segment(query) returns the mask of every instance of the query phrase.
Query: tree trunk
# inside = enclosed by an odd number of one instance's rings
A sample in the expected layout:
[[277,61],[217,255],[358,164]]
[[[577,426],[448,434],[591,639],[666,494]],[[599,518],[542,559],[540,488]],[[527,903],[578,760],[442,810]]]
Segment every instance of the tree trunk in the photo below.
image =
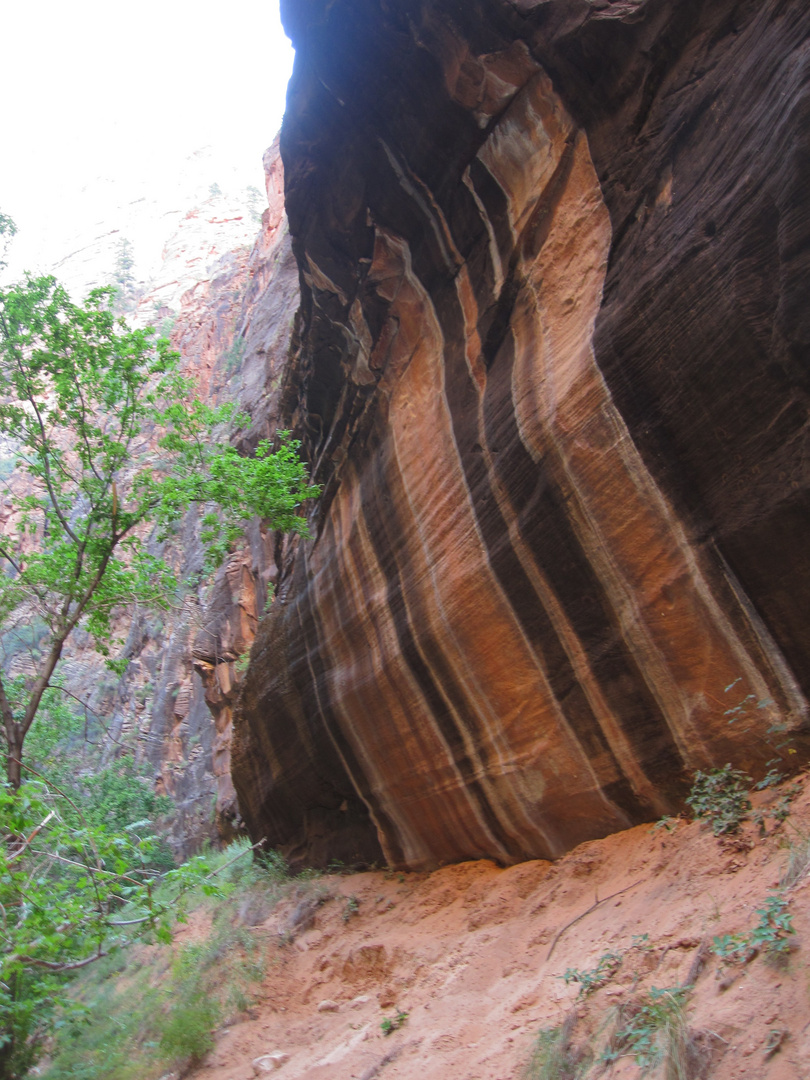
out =
[[15,723],[13,731],[7,733],[8,744],[7,748],[6,767],[8,781],[14,791],[19,790],[21,784],[22,756],[22,747],[23,741],[19,725]]

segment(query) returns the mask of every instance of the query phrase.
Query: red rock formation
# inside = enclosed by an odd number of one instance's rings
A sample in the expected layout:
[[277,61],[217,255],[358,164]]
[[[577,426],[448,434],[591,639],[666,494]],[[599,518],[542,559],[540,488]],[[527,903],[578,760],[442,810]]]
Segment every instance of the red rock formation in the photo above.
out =
[[[810,200],[806,194],[809,11],[800,1],[506,0],[323,3],[282,4],[298,53],[282,140],[289,217],[302,279],[302,332],[286,380],[283,421],[299,429],[324,492],[313,521],[316,539],[288,549],[280,601],[260,629],[242,699],[233,777],[250,830],[308,861],[375,858],[413,867],[488,855],[504,862],[559,855],[578,843],[676,808],[693,770],[732,761],[755,770],[787,748],[806,754],[808,600],[806,433]],[[743,717],[731,724],[725,711],[743,701]]]
[[[268,203],[260,233],[251,252],[238,250],[223,257],[211,279],[186,292],[171,342],[181,353],[184,365],[197,381],[201,395],[213,402],[234,400],[251,421],[244,439],[246,447],[276,433],[279,389],[299,299],[297,275],[283,206],[283,173],[277,140],[264,156]],[[276,582],[275,540],[254,523],[243,550],[236,551],[222,568],[191,619],[183,627],[182,671],[170,666],[167,675],[173,720],[157,717],[151,757],[163,773],[165,786],[175,796],[197,798],[204,776],[181,777],[172,769],[173,759],[185,765],[189,736],[205,734],[205,753],[199,764],[206,764],[215,792],[215,821],[220,838],[230,839],[240,820],[230,769],[232,710],[241,677],[239,660],[249,652],[270,586]],[[198,515],[190,513],[182,546],[187,565],[184,576],[200,566],[200,549],[196,537]],[[211,723],[203,701],[214,718],[214,731],[204,730]],[[191,727],[185,718],[191,710],[197,721]],[[187,831],[199,836],[200,826]]]

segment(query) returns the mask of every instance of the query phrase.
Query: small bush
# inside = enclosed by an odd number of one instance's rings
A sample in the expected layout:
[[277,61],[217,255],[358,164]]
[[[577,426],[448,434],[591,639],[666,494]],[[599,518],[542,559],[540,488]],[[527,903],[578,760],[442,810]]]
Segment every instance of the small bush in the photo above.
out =
[[660,988],[652,987],[649,992],[619,1008],[616,1027],[601,1057],[602,1064],[611,1064],[624,1055],[632,1056],[644,1075],[663,1065],[665,1080],[688,1080],[688,1035],[684,1013],[689,989],[681,987]]
[[788,888],[800,881],[810,870],[810,833],[797,832],[796,837],[786,842],[788,850],[788,862],[780,880],[780,887]]
[[728,962],[743,962],[753,958],[750,935],[742,933],[733,933],[715,936],[712,943],[712,952],[722,960]]
[[789,912],[787,901],[783,896],[777,894],[767,897],[762,908],[756,910],[760,917],[759,922],[750,935],[752,945],[764,951],[767,958],[777,962],[784,959],[790,951],[790,939],[796,932],[792,925],[793,917]]
[[409,1013],[402,1011],[398,1011],[394,1017],[384,1017],[380,1025],[383,1035],[388,1036],[403,1026],[408,1021]]
[[713,939],[712,950],[720,959],[729,962],[747,962],[755,957],[758,952],[763,952],[767,960],[778,963],[784,960],[791,948],[790,940],[795,931],[792,925],[793,917],[789,912],[786,899],[782,895],[774,894],[766,898],[762,907],[756,910],[760,920],[755,928],[749,932],[722,935]]
[[699,771],[695,773],[694,782],[686,802],[691,807],[696,819],[707,819],[715,836],[735,833],[752,808],[748,794],[752,782],[750,776],[728,764],[723,768],[706,773]]
[[219,1004],[200,987],[174,1003],[161,1023],[160,1049],[169,1060],[178,1064],[196,1065],[215,1045],[213,1033],[220,1016]]
[[[251,1007],[256,986],[267,973],[262,938],[245,927],[265,915],[293,887],[284,860],[272,851],[252,858],[250,841],[240,840],[225,850],[196,857],[198,884],[192,881],[183,906],[189,910],[208,907],[213,919],[209,938],[179,949],[172,964],[169,951],[118,951],[87,970],[77,982],[72,997],[81,1007],[62,1014],[52,1042],[45,1080],[148,1080],[199,1061],[212,1048],[216,1026]],[[158,902],[169,885],[161,885],[154,890]],[[211,893],[213,882],[219,883],[216,893]]]
[[352,916],[358,913],[360,901],[355,895],[352,895],[347,898],[342,915],[342,918],[345,924],[350,920]]
[[620,954],[609,952],[601,956],[595,968],[583,970],[568,968],[562,977],[567,985],[572,982],[580,984],[579,997],[584,997],[605,985],[613,976],[621,966],[623,958]]
[[576,1017],[573,1013],[563,1024],[552,1028],[541,1029],[538,1033],[530,1060],[525,1070],[525,1080],[577,1080],[583,1075],[590,1063],[590,1056],[574,1048],[571,1043],[571,1034]]

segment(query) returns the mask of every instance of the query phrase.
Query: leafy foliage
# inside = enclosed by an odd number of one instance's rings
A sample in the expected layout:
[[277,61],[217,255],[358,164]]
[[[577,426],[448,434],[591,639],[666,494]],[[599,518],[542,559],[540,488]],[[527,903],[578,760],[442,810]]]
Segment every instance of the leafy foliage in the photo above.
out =
[[134,274],[135,261],[131,242],[126,238],[120,238],[116,245],[115,267],[113,276],[114,300],[115,309],[119,313],[131,311],[135,308],[137,301]]
[[[271,851],[252,862],[249,843],[241,840],[223,852],[213,853],[205,859],[211,878],[219,883],[218,895],[206,897],[193,885],[184,898],[190,911],[206,907],[211,913],[211,929],[206,937],[179,948],[170,964],[167,953],[135,949],[107,958],[82,972],[70,995],[83,1004],[83,1012],[71,1011],[56,1030],[49,1054],[52,1062],[44,1073],[48,1080],[142,1080],[163,1076],[171,1066],[181,1068],[204,1053],[214,1028],[254,1004],[255,985],[265,974],[264,949],[257,934],[247,928],[266,916],[280,898],[296,889],[280,856]],[[164,886],[155,887],[156,900],[162,901]]]
[[734,933],[715,936],[713,939],[712,952],[722,960],[732,962],[745,961],[753,956],[749,936],[742,933]]
[[580,984],[579,997],[584,997],[605,985],[621,967],[623,958],[619,953],[608,952],[601,956],[595,968],[582,970],[573,968],[568,968],[562,977],[567,985],[572,982]]
[[408,1021],[409,1013],[404,1011],[399,1011],[392,1017],[384,1017],[380,1025],[383,1035],[388,1036],[403,1026]]
[[360,900],[354,895],[352,895],[347,898],[342,915],[342,918],[345,923],[349,922],[353,915],[357,914],[359,910]]
[[574,1048],[571,1042],[571,1030],[574,1023],[568,1021],[555,1027],[541,1029],[537,1036],[531,1057],[525,1071],[526,1080],[577,1080],[584,1073],[591,1061],[590,1054]]
[[281,433],[275,450],[267,439],[259,443],[253,457],[243,457],[222,439],[223,425],[244,423],[230,404],[215,408],[194,399],[192,384],[178,372],[179,356],[151,330],[128,330],[111,309],[111,289],[95,290],[83,306],[74,304],[52,278],[31,278],[0,292],[0,372],[6,392],[0,400],[0,436],[16,448],[19,483],[6,482],[18,528],[0,539],[0,629],[7,632],[37,621],[46,628],[37,671],[26,678],[21,701],[16,704],[0,679],[0,711],[6,736],[10,781],[19,784],[22,746],[71,633],[81,624],[104,655],[110,652],[111,621],[116,611],[136,603],[166,609],[176,598],[179,587],[169,566],[157,555],[149,537],[163,541],[193,503],[205,507],[201,529],[210,567],[222,560],[250,517],[256,514],[281,531],[308,532],[299,507],[319,490],[308,483],[306,470],[288,433]]
[[[65,823],[80,829],[85,823],[117,832],[124,832],[137,826],[140,832],[153,833],[156,819],[170,812],[174,804],[170,798],[156,794],[144,763],[137,765],[132,752],[124,753],[108,764],[101,764],[101,740],[104,730],[88,708],[78,701],[57,680],[45,692],[27,741],[27,763],[24,767],[31,777],[47,778],[47,783],[64,794],[61,812]],[[151,847],[150,867],[169,869],[175,864],[165,841],[158,838]],[[10,697],[16,702],[24,692],[24,680],[18,676],[6,682]],[[73,808],[74,804],[81,807],[80,817]]]
[[686,802],[692,809],[696,818],[706,819],[710,823],[714,836],[735,833],[751,809],[751,805],[748,794],[752,781],[746,774],[733,768],[728,763],[724,768],[713,770],[707,773],[699,771],[695,773],[694,782]]
[[746,962],[751,959],[759,952],[764,952],[767,959],[776,962],[783,961],[791,949],[791,938],[796,932],[792,924],[793,917],[788,910],[787,900],[781,894],[772,894],[766,898],[761,908],[756,910],[760,920],[750,932],[721,935],[713,939],[712,951],[723,960],[729,962]]
[[[169,805],[146,786],[130,753],[99,769],[99,753],[89,762],[84,749],[100,731],[96,720],[59,680],[59,663],[74,631],[84,629],[114,671],[121,673],[128,660],[111,658],[114,620],[130,605],[168,609],[179,597],[181,587],[159,548],[192,504],[202,506],[201,532],[209,570],[223,559],[249,519],[258,514],[271,528],[307,534],[301,503],[317,494],[288,432],[243,457],[228,443],[229,431],[246,423],[231,405],[213,408],[195,399],[193,386],[179,371],[179,357],[153,329],[131,330],[115,316],[116,290],[95,290],[83,305],[74,304],[52,277],[28,278],[0,291],[0,446],[4,452],[1,482],[13,514],[0,538],[0,706],[8,782],[0,791],[0,1078],[20,1077],[36,1055],[41,1036],[55,1008],[70,1010],[64,982],[75,972],[114,953],[139,935],[165,942],[189,889],[213,890],[208,863],[200,858],[160,875],[170,862],[153,836],[152,821]],[[117,266],[118,304],[132,285],[131,251],[123,244]],[[169,1044],[194,1028],[188,1016],[158,1035]],[[176,998],[196,1015],[208,1001],[191,991]],[[0,214],[0,241],[14,234],[13,222]]]
[[197,1064],[214,1045],[213,1031],[219,1019],[221,1011],[219,1000],[211,996],[202,976],[206,966],[206,945],[191,945],[183,948],[174,963],[173,981],[177,989],[170,1007],[161,1024],[159,1047],[171,1062]]
[[4,838],[0,848],[0,910],[3,916],[0,934],[0,1077],[19,1077],[33,1060],[40,1037],[56,1006],[67,1004],[63,989],[67,976],[126,944],[135,935],[147,934],[158,940],[170,940],[169,927],[174,920],[179,895],[193,886],[213,887],[205,881],[208,865],[199,859],[165,875],[163,896],[154,895],[155,871],[148,869],[154,838],[110,831],[103,826],[90,824],[68,795],[35,781],[13,791],[8,785],[0,789],[0,826]]
[[657,988],[653,986],[648,992],[619,1009],[617,1027],[602,1055],[602,1060],[606,1065],[625,1055],[631,1055],[644,1075],[664,1063],[668,1080],[687,1080],[687,1034],[684,1013],[689,990],[682,987]]
[[787,902],[782,896],[772,895],[766,899],[764,907],[756,910],[761,919],[752,932],[751,939],[754,945],[763,949],[770,959],[782,959],[790,952],[790,939],[796,932],[792,924],[793,916],[787,911]]
[[4,258],[7,250],[7,246],[10,241],[16,234],[16,225],[10,217],[0,212],[0,250],[0,270],[4,269],[7,265]]

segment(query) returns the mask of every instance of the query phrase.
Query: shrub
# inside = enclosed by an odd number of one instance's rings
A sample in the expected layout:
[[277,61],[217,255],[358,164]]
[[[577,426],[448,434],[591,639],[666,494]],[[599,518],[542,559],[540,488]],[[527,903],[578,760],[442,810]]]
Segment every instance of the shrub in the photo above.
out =
[[[97,650],[120,677],[129,662],[127,655],[110,658],[113,621],[138,605],[165,611],[185,589],[168,563],[154,553],[154,542],[165,540],[191,506],[204,507],[200,534],[208,570],[222,562],[254,513],[268,520],[276,530],[308,533],[300,505],[320,491],[308,483],[307,470],[289,433],[279,432],[277,450],[264,438],[248,458],[222,439],[225,423],[244,428],[248,422],[230,402],[214,408],[196,399],[192,382],[179,371],[180,356],[151,328],[131,330],[114,314],[111,289],[95,289],[83,305],[75,305],[52,277],[28,278],[0,291],[0,436],[18,452],[15,470],[24,482],[19,493],[6,492],[15,521],[0,539],[0,633],[6,635],[35,620],[46,628],[30,671],[24,672],[14,691],[0,670],[0,711],[4,728],[7,778],[15,789],[21,787],[25,745],[47,688],[56,684],[66,645],[78,630],[89,634]],[[123,247],[120,283],[127,279],[129,255]],[[8,219],[0,216],[0,233],[9,234]]]
[[562,977],[567,985],[572,982],[580,984],[579,997],[584,997],[605,985],[619,969],[623,959],[620,954],[609,952],[601,956],[595,968],[583,970],[568,968]]
[[707,819],[715,836],[735,833],[752,808],[747,794],[752,782],[750,776],[728,764],[723,768],[706,773],[699,771],[695,773],[694,782],[686,802],[692,808],[695,819]]
[[767,897],[762,908],[757,909],[757,913],[760,917],[758,924],[751,933],[751,944],[765,952],[767,958],[776,961],[782,960],[790,952],[790,939],[796,932],[792,925],[793,917],[789,912],[787,900],[781,895],[775,894]]
[[174,966],[173,991],[168,1010],[159,1023],[160,1033],[160,1049],[172,1063],[196,1065],[214,1046],[213,1031],[220,1017],[220,1003],[206,984],[206,974],[211,965],[210,948],[206,945],[191,945],[182,949]]
[[[217,1025],[252,1006],[255,985],[265,976],[265,960],[259,939],[244,924],[252,924],[255,907],[260,915],[292,887],[282,858],[271,851],[252,861],[249,841],[240,840],[229,848],[197,859],[197,880],[191,881],[187,897],[188,908],[211,907],[211,929],[207,938],[179,949],[173,964],[164,950],[119,951],[85,972],[70,994],[72,1008],[63,1015],[51,1043],[47,1080],[143,1080],[165,1074],[170,1067],[183,1069],[201,1058],[211,1048]],[[171,883],[155,888],[156,903],[160,903]],[[211,897],[210,880],[220,882],[218,894]]]
[[342,918],[345,924],[350,920],[352,916],[358,913],[360,900],[356,896],[352,895],[347,898],[342,915]]
[[174,1003],[162,1027],[160,1042],[160,1049],[171,1061],[191,1065],[198,1064],[202,1059],[215,1045],[213,1031],[219,1018],[219,1005],[201,990],[184,1000]]
[[793,917],[788,910],[787,900],[779,894],[772,894],[766,898],[762,907],[756,911],[760,918],[757,925],[750,932],[721,935],[713,939],[712,950],[720,959],[729,962],[748,962],[759,952],[763,952],[766,958],[777,963],[785,959],[790,950],[790,937],[796,933],[792,925]]
[[398,1011],[394,1017],[384,1017],[380,1025],[383,1035],[388,1036],[403,1026],[407,1022],[409,1014],[403,1011]]
[[643,1075],[663,1065],[666,1080],[687,1080],[688,1068],[688,1036],[684,1012],[689,989],[681,987],[660,988],[652,987],[649,992],[621,1007],[618,1011],[617,1026],[601,1057],[604,1064],[611,1064],[621,1056],[630,1055],[642,1071]]
[[589,1055],[574,1048],[571,1043],[571,1034],[576,1017],[573,1013],[562,1025],[541,1029],[537,1036],[530,1060],[525,1070],[526,1080],[576,1080],[583,1075],[591,1060]]
[[785,842],[788,849],[788,862],[780,880],[780,887],[788,888],[800,881],[810,870],[810,833],[797,832],[797,836]]

